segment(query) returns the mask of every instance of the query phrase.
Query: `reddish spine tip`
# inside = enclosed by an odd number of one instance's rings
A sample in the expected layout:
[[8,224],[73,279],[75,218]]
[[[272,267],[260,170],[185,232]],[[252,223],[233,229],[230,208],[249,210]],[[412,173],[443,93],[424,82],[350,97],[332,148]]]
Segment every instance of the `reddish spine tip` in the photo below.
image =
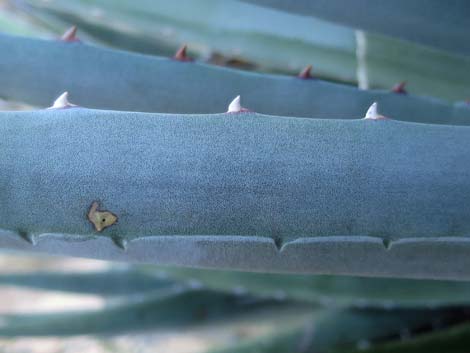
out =
[[65,31],[63,35],[61,36],[60,40],[66,42],[75,42],[79,41],[79,40],[76,35],[77,31],[77,26],[74,25]]
[[186,45],[182,45],[176,52],[173,58],[178,61],[184,61],[184,62],[193,60],[193,58],[188,57],[186,52],[187,50],[187,45],[185,44]]
[[312,65],[308,65],[299,73],[297,77],[301,79],[311,79],[312,77],[311,73],[312,67]]
[[397,84],[392,88],[392,92],[400,94],[407,94],[407,93],[406,89],[405,91],[406,81],[404,81]]

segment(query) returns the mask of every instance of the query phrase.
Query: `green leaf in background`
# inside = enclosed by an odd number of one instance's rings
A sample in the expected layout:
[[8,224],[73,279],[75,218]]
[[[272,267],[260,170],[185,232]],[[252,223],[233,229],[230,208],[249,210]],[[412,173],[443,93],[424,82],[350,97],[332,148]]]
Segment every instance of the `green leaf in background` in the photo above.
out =
[[50,37],[51,35],[48,31],[40,26],[35,25],[16,12],[12,12],[4,10],[0,7],[0,31],[17,35],[29,36],[40,37]]
[[[402,308],[435,307],[466,305],[470,304],[470,282],[425,280],[414,280],[387,278],[377,278],[338,276],[323,276],[280,274],[242,272],[170,267],[162,267],[157,272],[161,271],[173,280],[198,281],[205,287],[213,290],[244,292],[259,296],[283,297],[293,300],[316,303],[331,306],[345,306]],[[149,273],[156,273],[154,267],[149,266],[142,269]],[[0,277],[1,284],[4,278]]]
[[[315,64],[315,75],[346,81],[354,81],[356,68],[354,32],[344,27],[327,23],[321,20],[300,17],[233,1],[202,0],[197,2],[189,0],[175,2],[143,0],[133,2],[102,0],[90,2],[81,0],[75,1],[52,0],[47,2],[28,0],[33,9],[29,14],[36,16],[44,14],[54,15],[64,21],[74,23],[99,39],[126,49],[136,50],[140,47],[146,53],[169,54],[168,48],[172,47],[173,51],[183,43],[190,43],[190,49],[201,57],[210,57],[214,52],[255,62],[261,69],[285,72],[297,72],[310,63]],[[134,44],[120,38],[120,33],[147,41],[146,47],[139,40]],[[295,26],[288,26],[289,23],[295,23]],[[111,36],[111,31],[117,34]]]
[[313,16],[372,32],[384,34],[465,55],[470,55],[470,45],[468,39],[468,33],[469,27],[468,16],[470,9],[470,3],[465,0],[452,0],[448,1],[432,0],[396,0],[392,1],[384,0],[298,0],[294,1],[284,0],[243,0],[258,5],[271,7],[305,16]]
[[352,350],[343,351],[340,353],[358,353],[362,352],[371,353],[441,353],[467,353],[470,345],[470,325],[466,323],[447,329],[433,332],[409,340],[387,343],[365,350]]
[[55,336],[93,334],[115,334],[124,332],[179,327],[204,323],[216,320],[227,320],[232,317],[244,313],[273,307],[280,308],[289,305],[295,307],[295,304],[269,299],[262,299],[246,296],[229,295],[205,290],[181,288],[173,289],[155,294],[147,294],[139,298],[127,299],[98,310],[62,312],[58,313],[1,315],[0,336]]
[[[470,58],[461,54],[374,34],[368,34],[311,17],[299,16],[256,6],[237,1],[200,0],[196,2],[188,0],[176,2],[142,0],[133,2],[104,0],[90,2],[83,0],[54,0],[46,2],[38,0],[27,0],[26,4],[18,0],[14,4],[36,18],[43,16],[55,17],[65,23],[75,23],[98,40],[121,48],[168,56],[183,43],[188,43],[193,52],[204,58],[219,54],[253,62],[259,70],[295,73],[308,64],[313,64],[315,75],[333,80],[349,82],[360,82],[362,87],[389,88],[399,81],[409,81],[409,91],[416,94],[434,96],[449,100],[466,100],[469,94],[466,83],[470,81]],[[434,7],[446,7],[448,3],[442,2]],[[350,14],[350,5],[343,8]],[[451,27],[446,27],[446,31],[452,31]]]
[[305,302],[332,307],[347,307],[351,306],[385,308],[429,308],[446,307],[470,304],[470,282],[415,280],[336,276],[319,276],[257,273],[169,267],[156,268],[152,265],[135,268],[89,272],[66,272],[62,273],[46,272],[12,273],[0,275],[0,285],[9,285],[85,294],[96,294],[110,296],[129,295],[172,288],[183,285],[196,286],[227,293],[247,294],[259,297],[285,299],[292,301]]
[[0,275],[0,285],[12,285],[32,288],[36,288],[85,294],[92,294],[110,296],[130,295],[153,291],[170,289],[181,285],[174,280],[144,273],[130,268],[125,270],[109,270],[97,272],[44,272],[46,271],[27,273],[9,273]]
[[[44,13],[40,16],[37,16],[29,13],[27,6],[20,1],[16,2],[5,0],[0,3],[0,32],[8,33],[16,35],[27,36],[48,39],[58,39],[63,32],[65,27],[66,28],[70,27],[69,23],[62,20],[56,16],[50,14]],[[91,43],[96,42],[93,38],[85,32],[81,32],[81,38],[84,40]]]
[[409,84],[409,91],[418,92],[425,95],[439,97],[450,100],[464,100],[470,97],[470,56],[459,55],[420,45],[378,35],[365,34],[364,65],[366,78],[369,87],[389,87],[400,80],[406,80]]
[[166,58],[146,56],[92,46],[81,43],[66,43],[0,35],[0,50],[5,54],[0,57],[0,74],[3,83],[0,87],[0,96],[41,106],[49,106],[54,98],[64,91],[70,91],[75,103],[90,108],[97,107],[101,109],[168,112],[173,113],[218,113],[226,111],[228,102],[236,96],[242,94],[242,104],[254,111],[267,114],[316,118],[328,118],[353,119],[363,117],[367,108],[374,101],[379,101],[384,115],[397,120],[446,124],[470,125],[470,106],[450,104],[434,99],[381,91],[365,91],[349,86],[317,80],[305,80],[293,77],[255,73],[218,67],[192,62],[180,62]]
[[[432,329],[428,326],[430,322],[438,322],[443,325],[452,325],[462,320],[462,313],[458,310],[442,311],[422,310],[408,310],[404,311],[396,310],[332,310],[334,311],[318,312],[313,314],[311,319],[304,321],[301,325],[297,323],[288,327],[280,326],[278,330],[265,336],[246,341],[227,347],[211,351],[211,353],[250,353],[305,352],[340,353],[361,347],[361,351],[374,352],[375,346],[382,342],[395,342],[408,336],[419,335]],[[402,352],[399,350],[393,351],[389,352]]]

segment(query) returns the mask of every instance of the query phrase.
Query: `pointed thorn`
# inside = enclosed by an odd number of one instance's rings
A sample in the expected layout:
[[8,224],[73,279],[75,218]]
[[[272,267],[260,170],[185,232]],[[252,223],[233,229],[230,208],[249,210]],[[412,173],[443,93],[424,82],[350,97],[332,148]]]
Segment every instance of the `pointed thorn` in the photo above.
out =
[[120,248],[122,250],[127,250],[128,241],[125,239],[119,236],[114,236],[113,235],[112,240],[116,246]]
[[391,242],[390,239],[384,239],[386,238],[382,239],[383,247],[384,245],[385,250],[390,250],[391,246]]
[[369,108],[366,113],[365,117],[362,119],[369,120],[381,120],[388,119],[387,117],[383,116],[378,113],[378,107],[377,102],[374,102]]
[[275,236],[273,239],[274,244],[278,251],[281,251],[284,243],[284,240],[279,236]]
[[242,108],[241,109],[240,99],[240,95],[239,95],[229,104],[227,112],[229,113],[240,112]]
[[63,35],[61,36],[60,40],[66,42],[75,42],[79,41],[79,40],[76,35],[77,31],[77,26],[74,25],[65,31]]
[[76,107],[76,105],[72,104],[68,101],[68,92],[67,91],[63,93],[54,101],[54,102],[52,106],[46,109],[65,109],[67,108]]
[[404,81],[397,84],[392,88],[392,92],[400,94],[407,94],[407,93],[406,89],[405,91],[406,81]]
[[178,49],[173,58],[174,59],[178,61],[182,61],[185,62],[189,61],[193,61],[193,58],[188,57],[186,52],[187,50],[187,44],[183,45]]
[[240,95],[239,95],[229,104],[228,108],[227,113],[233,113],[248,112],[249,110],[245,108],[242,107],[240,101]]
[[308,65],[299,73],[297,77],[301,79],[312,79],[313,77],[311,75],[312,65]]
[[30,233],[24,231],[20,231],[18,232],[21,238],[32,245],[36,245],[36,239],[34,235]]

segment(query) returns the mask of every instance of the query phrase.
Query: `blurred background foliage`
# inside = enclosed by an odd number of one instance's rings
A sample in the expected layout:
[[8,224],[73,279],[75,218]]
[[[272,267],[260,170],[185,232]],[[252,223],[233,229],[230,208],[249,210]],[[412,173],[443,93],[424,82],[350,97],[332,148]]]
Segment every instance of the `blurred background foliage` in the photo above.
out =
[[[470,283],[462,282],[242,273],[122,264],[5,252],[0,257],[0,352],[65,352],[160,352],[464,352],[468,351],[470,327]],[[233,0],[128,1],[119,0],[0,0],[0,31],[17,35],[56,39],[71,25],[77,25],[81,41],[152,55],[172,56],[183,43],[187,43],[189,55],[201,61],[248,70],[294,75],[309,64],[313,65],[312,75],[319,78],[364,88],[390,88],[398,82],[407,81],[410,93],[451,101],[464,101],[469,95],[470,59],[464,55],[348,27],[313,17],[307,17]],[[0,110],[32,109],[21,102],[0,101]]]
[[468,85],[470,78],[470,58],[465,55],[375,33],[369,33],[311,16],[302,16],[235,0],[180,0],[176,2],[160,0],[142,0],[136,1],[114,0],[1,0],[0,5],[0,30],[7,33],[55,39],[73,24],[79,26],[79,36],[84,41],[147,54],[170,56],[185,42],[188,46],[188,53],[200,60],[219,65],[225,65],[247,70],[280,73],[290,75],[295,74],[308,65],[313,65],[313,75],[320,78],[367,88],[391,88],[399,82],[407,81],[409,93],[432,96],[450,101],[463,101],[469,98]]
[[102,261],[34,255],[16,252],[3,252],[0,257],[1,268],[0,273],[0,351],[9,352],[167,352],[441,352],[464,352],[468,345],[470,312],[467,308],[469,300],[470,284],[465,282],[324,276],[248,273],[122,264]]

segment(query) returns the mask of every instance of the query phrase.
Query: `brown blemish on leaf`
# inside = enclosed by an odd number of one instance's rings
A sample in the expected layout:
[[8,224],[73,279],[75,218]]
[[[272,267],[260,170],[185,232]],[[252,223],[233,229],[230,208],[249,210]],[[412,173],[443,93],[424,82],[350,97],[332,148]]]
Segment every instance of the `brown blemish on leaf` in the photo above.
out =
[[94,201],[91,206],[89,210],[87,215],[88,219],[93,225],[96,231],[100,232],[106,228],[116,223],[118,219],[116,215],[111,212],[107,211],[102,211],[98,210],[99,206],[98,202]]

